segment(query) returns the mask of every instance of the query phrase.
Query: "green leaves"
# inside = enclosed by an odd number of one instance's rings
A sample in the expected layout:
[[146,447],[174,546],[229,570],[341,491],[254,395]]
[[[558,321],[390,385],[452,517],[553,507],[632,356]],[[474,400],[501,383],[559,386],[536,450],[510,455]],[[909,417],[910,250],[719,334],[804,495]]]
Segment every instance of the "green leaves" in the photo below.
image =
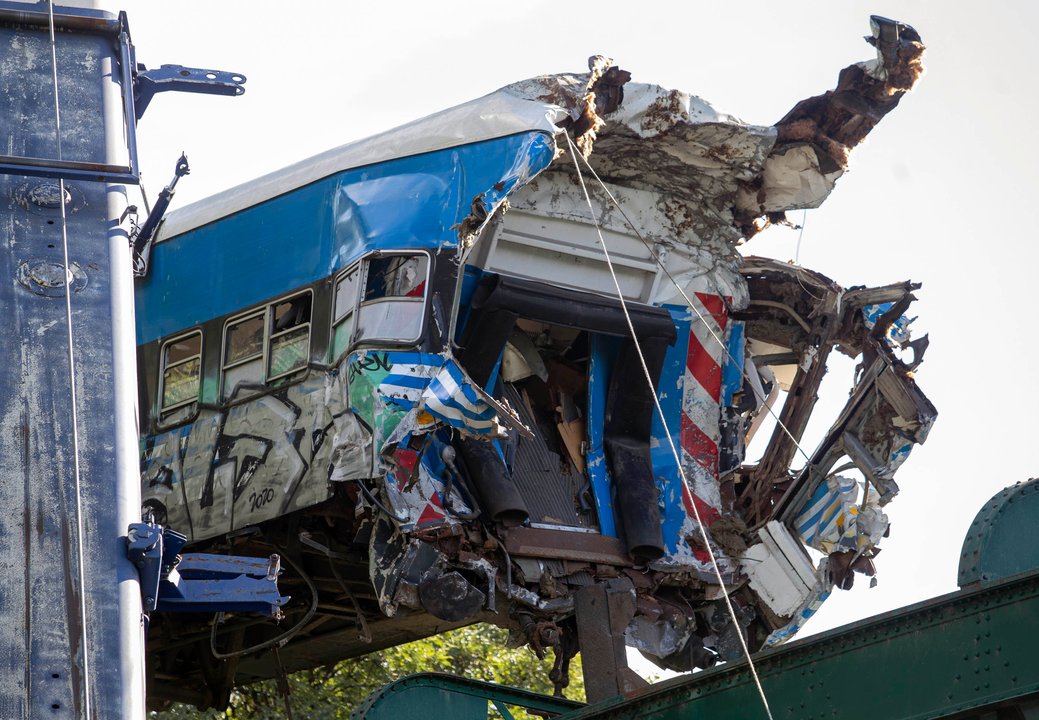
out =
[[[491,625],[478,624],[339,663],[335,666],[299,672],[289,676],[290,698],[294,716],[311,720],[341,720],[347,718],[354,707],[372,692],[392,681],[418,672],[441,672],[551,694],[554,688],[548,676],[552,666],[552,653],[540,662],[529,648],[507,648],[508,631]],[[232,694],[231,707],[224,711],[199,711],[187,706],[175,705],[163,712],[150,714],[156,720],[281,720],[286,717],[284,699],[278,694],[276,682],[272,680],[240,688]],[[580,661],[578,656],[572,661],[567,696],[581,701],[585,700]],[[522,713],[513,713],[516,718],[527,717]]]

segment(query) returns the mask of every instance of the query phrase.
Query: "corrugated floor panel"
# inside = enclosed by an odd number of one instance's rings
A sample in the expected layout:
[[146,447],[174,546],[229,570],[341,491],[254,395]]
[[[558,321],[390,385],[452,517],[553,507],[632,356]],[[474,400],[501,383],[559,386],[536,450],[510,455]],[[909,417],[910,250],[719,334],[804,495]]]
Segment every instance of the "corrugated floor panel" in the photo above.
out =
[[538,425],[523,399],[519,389],[513,384],[505,383],[504,397],[520,416],[523,423],[535,431],[535,438],[531,440],[524,438],[519,439],[513,466],[514,476],[520,492],[531,514],[531,522],[580,527],[598,528],[594,510],[578,513],[578,493],[583,491],[588,480],[575,471],[563,472],[559,455],[551,450],[537,431]]

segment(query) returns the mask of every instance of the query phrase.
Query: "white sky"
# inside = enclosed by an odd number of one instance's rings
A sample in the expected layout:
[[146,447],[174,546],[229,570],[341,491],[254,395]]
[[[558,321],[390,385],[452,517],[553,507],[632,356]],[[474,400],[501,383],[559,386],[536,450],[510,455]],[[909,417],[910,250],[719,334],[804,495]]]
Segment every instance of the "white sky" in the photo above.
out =
[[[139,60],[151,67],[170,63],[240,72],[248,77],[245,96],[228,98],[172,93],[157,95],[138,128],[145,185],[152,197],[170,178],[179,151],[187,150],[193,173],[179,185],[174,208],[321,151],[386,129],[538,74],[585,70],[588,55],[606,53],[638,80],[686,90],[751,123],[772,124],[799,100],[832,88],[841,67],[874,55],[864,40],[871,12],[914,24],[928,47],[925,77],[853,155],[851,169],[822,208],[808,212],[799,261],[847,286],[913,280],[924,283],[910,314],[919,316],[914,332],[931,332],[931,346],[916,379],[941,413],[929,441],[916,450],[896,478],[903,492],[886,508],[893,525],[878,561],[879,586],[871,591],[861,575],[852,592],[836,592],[805,630],[814,632],[954,590],[961,541],[975,513],[997,490],[1034,473],[1032,409],[1039,381],[1028,369],[1037,350],[1029,328],[1036,253],[1025,211],[1038,184],[1039,135],[1031,126],[1037,115],[1035,27],[1039,26],[1039,4],[1003,0],[987,3],[843,0],[711,2],[557,3],[535,0],[500,6],[456,3],[203,1],[105,0],[109,10],[126,9]],[[833,364],[806,446],[809,450],[839,412],[851,383],[852,363]],[[793,259],[797,233],[776,227],[749,241],[746,252]]]

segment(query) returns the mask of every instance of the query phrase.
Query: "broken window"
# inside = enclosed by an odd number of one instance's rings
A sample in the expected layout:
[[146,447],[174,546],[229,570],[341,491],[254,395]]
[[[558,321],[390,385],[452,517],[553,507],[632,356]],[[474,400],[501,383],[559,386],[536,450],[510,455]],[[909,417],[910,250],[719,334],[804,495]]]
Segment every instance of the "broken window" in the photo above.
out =
[[254,394],[263,390],[265,383],[288,376],[306,367],[309,359],[312,294],[308,291],[293,297],[283,299],[231,321],[225,327],[222,365],[223,383],[222,400],[240,399],[245,394]]
[[408,343],[414,343],[419,339],[423,325],[429,258],[424,254],[378,254],[366,260],[363,266],[364,276],[353,341],[369,340]]
[[162,414],[197,401],[199,392],[201,372],[201,354],[202,336],[200,331],[195,331],[189,334],[165,342],[161,352],[161,376],[160,393]]
[[271,326],[269,361],[266,379],[271,380],[279,378],[306,367],[309,358],[310,336],[311,298],[309,292],[272,305],[269,313]]
[[355,265],[338,278],[335,285],[333,323],[332,354],[333,361],[338,359],[349,347],[354,318],[354,312],[357,304],[358,284],[360,273],[360,265]]

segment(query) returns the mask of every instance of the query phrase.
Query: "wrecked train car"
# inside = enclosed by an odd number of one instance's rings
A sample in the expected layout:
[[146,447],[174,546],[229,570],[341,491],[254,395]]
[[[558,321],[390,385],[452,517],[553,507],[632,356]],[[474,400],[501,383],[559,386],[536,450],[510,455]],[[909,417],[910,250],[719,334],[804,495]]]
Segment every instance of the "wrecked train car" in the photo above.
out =
[[[278,674],[275,658],[253,650],[285,641],[279,659],[289,671],[329,663],[480,620],[507,626],[539,652],[555,649],[559,685],[579,644],[581,589],[603,586],[630,599],[619,634],[662,666],[684,670],[739,656],[738,632],[756,649],[792,636],[834,586],[849,587],[855,571],[871,573],[874,547],[888,527],[882,507],[898,492],[892,474],[925,437],[936,412],[911,377],[926,343],[909,341],[906,312],[914,285],[844,290],[819,273],[763,258],[740,258],[736,246],[790,209],[819,206],[847,165],[847,152],[896,104],[918,76],[923,48],[913,28],[875,17],[872,39],[878,58],[842,70],[837,89],[799,103],[776,127],[747,125],[687,93],[639,83],[604,58],[593,58],[589,74],[537,77],[378,136],[325,153],[176,212],[161,227],[137,292],[143,488],[146,509],[198,548],[285,557],[282,590],[291,597],[280,626],[246,617],[166,616],[152,622],[148,645],[151,698],[220,706],[232,685]],[[816,451],[806,454],[799,446],[830,351],[862,358],[849,402]],[[761,460],[747,463],[746,443],[770,423],[776,425]],[[737,609],[738,628],[720,603],[726,591]]]

